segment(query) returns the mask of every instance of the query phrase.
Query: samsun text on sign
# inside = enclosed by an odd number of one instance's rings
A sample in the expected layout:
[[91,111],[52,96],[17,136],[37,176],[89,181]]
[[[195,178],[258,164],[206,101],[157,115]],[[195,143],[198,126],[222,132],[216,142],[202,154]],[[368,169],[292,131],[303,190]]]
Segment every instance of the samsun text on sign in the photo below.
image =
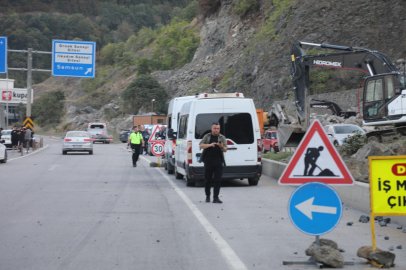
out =
[[395,156],[391,157],[369,157],[370,167],[370,179],[371,201],[371,212],[375,214],[386,215],[406,215],[406,156]]

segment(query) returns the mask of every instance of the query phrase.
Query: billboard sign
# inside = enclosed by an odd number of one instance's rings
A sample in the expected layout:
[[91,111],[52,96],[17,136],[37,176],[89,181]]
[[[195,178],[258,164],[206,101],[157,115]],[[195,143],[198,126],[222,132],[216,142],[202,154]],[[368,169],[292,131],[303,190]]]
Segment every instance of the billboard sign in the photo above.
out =
[[[27,89],[17,89],[15,88],[11,90],[0,90],[1,96],[0,102],[4,103],[8,102],[9,103],[18,104],[20,103],[27,104]],[[33,90],[31,90],[31,94],[32,100],[31,98],[31,103],[33,103]]]
[[96,44],[95,42],[81,41],[53,40],[52,49],[52,76],[72,77],[91,78],[95,78],[95,60]]
[[0,37],[0,74],[6,74],[7,72],[7,37]]

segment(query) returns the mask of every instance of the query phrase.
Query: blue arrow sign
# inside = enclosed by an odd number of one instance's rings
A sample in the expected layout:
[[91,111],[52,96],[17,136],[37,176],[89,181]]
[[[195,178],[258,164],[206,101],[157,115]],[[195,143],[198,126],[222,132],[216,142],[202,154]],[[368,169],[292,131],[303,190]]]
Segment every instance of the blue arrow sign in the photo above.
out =
[[315,182],[311,182],[303,185],[296,189],[292,194],[288,204],[288,210],[291,221],[297,229],[308,235],[323,235],[333,230],[338,224],[341,219],[342,213],[342,203],[340,198],[334,189],[323,183]]
[[7,72],[7,37],[0,37],[0,74],[6,74]]
[[91,78],[95,78],[95,56],[96,44],[95,42],[79,41],[53,40],[52,53],[52,76],[74,77]]

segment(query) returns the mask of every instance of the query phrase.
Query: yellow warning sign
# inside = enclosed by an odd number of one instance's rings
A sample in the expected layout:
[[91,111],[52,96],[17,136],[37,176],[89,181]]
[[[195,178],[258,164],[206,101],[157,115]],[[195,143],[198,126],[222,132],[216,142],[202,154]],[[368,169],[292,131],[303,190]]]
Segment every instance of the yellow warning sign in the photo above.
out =
[[406,215],[406,156],[389,156],[387,157],[369,157],[370,173],[370,185],[371,207],[371,212],[374,216],[378,215],[397,216]]
[[33,132],[34,128],[34,124],[31,118],[30,117],[26,117],[26,118],[23,123],[23,124],[26,128],[30,128]]

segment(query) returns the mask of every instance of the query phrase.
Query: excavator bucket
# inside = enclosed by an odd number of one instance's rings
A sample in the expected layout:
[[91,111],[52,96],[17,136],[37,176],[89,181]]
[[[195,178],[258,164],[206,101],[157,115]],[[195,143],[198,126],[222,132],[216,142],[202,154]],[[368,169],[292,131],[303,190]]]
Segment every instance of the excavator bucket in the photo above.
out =
[[292,125],[283,124],[278,127],[277,134],[278,143],[279,151],[282,152],[295,152],[297,148],[305,134],[305,132],[302,128]]

